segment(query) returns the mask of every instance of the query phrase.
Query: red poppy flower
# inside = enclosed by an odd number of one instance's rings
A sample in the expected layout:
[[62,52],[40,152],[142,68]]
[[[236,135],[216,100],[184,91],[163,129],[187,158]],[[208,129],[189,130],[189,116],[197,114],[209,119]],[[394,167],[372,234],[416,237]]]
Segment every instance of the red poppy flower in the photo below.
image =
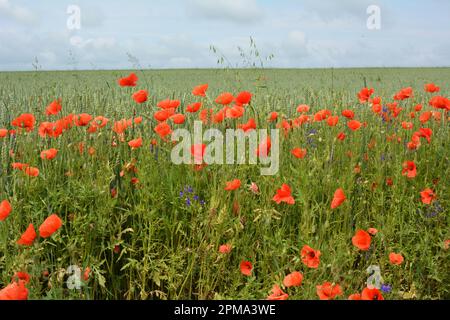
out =
[[381,105],[382,99],[381,97],[375,97],[371,99],[371,103],[374,104],[376,104]]
[[381,104],[373,104],[372,107],[372,111],[377,114],[378,114],[382,111],[382,107]]
[[34,167],[26,167],[24,170],[25,174],[31,177],[35,177],[39,176],[39,172],[40,173],[38,168]]
[[277,124],[276,128],[282,128],[284,134],[286,138],[288,134],[291,129],[291,125],[290,122],[284,119],[280,122],[282,123]]
[[271,122],[273,122],[277,120],[278,118],[278,113],[276,112],[271,112],[269,116],[269,117],[268,121]]
[[219,247],[219,253],[223,254],[227,254],[231,252],[232,246],[229,244],[224,244]]
[[337,137],[338,140],[343,141],[344,141],[346,137],[345,133],[341,132],[340,132]]
[[7,136],[8,134],[8,130],[3,128],[1,129],[0,130],[0,138],[3,138]]
[[105,127],[109,121],[110,120],[102,116],[96,116],[90,123],[90,128],[89,126],[88,131],[89,133],[93,133],[95,132],[99,129]]
[[316,291],[321,301],[322,300],[331,300],[337,297],[338,296],[342,295],[342,290],[339,284],[333,284],[329,282],[326,282],[321,285],[316,286]]
[[237,105],[235,105],[231,108],[228,108],[225,113],[227,118],[235,119],[239,118],[243,116],[245,112],[245,108],[241,106]]
[[12,210],[12,209],[11,205],[8,200],[3,200],[0,204],[0,221],[4,221],[10,214]]
[[199,119],[204,123],[207,123],[212,120],[211,119],[213,115],[213,109],[204,109],[200,111],[199,115]]
[[339,188],[339,190],[338,188],[334,194],[334,195],[333,199],[331,203],[331,209],[335,209],[339,207],[346,199],[346,198],[345,194],[343,190]]
[[28,298],[28,290],[25,286],[25,281],[21,280],[17,281],[19,282],[13,282],[7,286],[5,288],[0,290],[0,300],[27,300]]
[[339,116],[331,116],[327,118],[327,124],[331,127],[333,127],[337,125],[339,121]]
[[46,114],[47,116],[52,115],[56,115],[60,112],[62,108],[61,103],[61,99],[58,99],[49,104],[46,109]]
[[361,296],[361,300],[384,300],[384,298],[379,290],[375,288],[372,289],[366,288],[364,289],[363,290]]
[[424,87],[426,92],[431,93],[435,93],[440,91],[440,87],[437,86],[433,83],[428,83],[427,85],[426,83]]
[[215,123],[220,123],[224,121],[225,117],[225,112],[222,108],[222,110],[220,110],[215,114],[214,114],[212,118],[214,124]]
[[272,289],[272,294],[270,294],[267,298],[267,300],[274,300],[272,301],[279,300],[287,300],[289,297],[289,295],[281,290],[281,288],[276,284],[275,284]]
[[193,113],[197,112],[202,107],[202,103],[200,102],[195,103],[191,104],[186,107],[186,112]]
[[57,156],[58,152],[58,150],[54,148],[53,148],[46,150],[42,151],[40,155],[41,159],[47,160],[51,160],[55,158]]
[[437,111],[433,111],[435,112],[432,112],[433,117],[436,122],[440,122],[440,121],[442,117],[442,113]]
[[130,125],[126,119],[121,119],[123,120],[115,121],[113,127],[113,129],[112,130],[116,133],[120,135],[122,135],[127,129]]
[[358,96],[360,103],[367,103],[369,100],[371,96],[374,92],[374,89],[363,88],[358,94]]
[[38,129],[38,133],[42,138],[49,137],[55,138],[59,136],[63,133],[63,127],[61,122],[51,123],[53,122],[42,122],[39,127]]
[[14,169],[21,170],[23,170],[30,165],[24,163],[14,162],[16,163],[12,163],[11,167]]
[[361,295],[358,293],[354,293],[356,294],[351,294],[348,298],[348,300],[361,300]]
[[406,176],[411,179],[416,177],[417,173],[416,165],[415,165],[414,161],[407,161],[403,163],[403,166],[402,175]]
[[404,260],[403,256],[400,254],[394,253],[390,253],[389,256],[389,260],[391,264],[398,265],[402,264]]
[[91,271],[91,269],[88,265],[88,267],[86,267],[83,273],[83,279],[84,281],[88,281],[89,280],[89,276]]
[[218,104],[224,105],[228,105],[232,103],[234,99],[233,95],[231,93],[227,92],[221,94],[216,98],[215,102]]
[[174,109],[169,109],[167,110],[163,110],[157,111],[153,114],[153,118],[155,118],[155,120],[159,122],[163,122],[170,118],[171,114],[171,111],[169,111]]
[[353,131],[359,130],[361,126],[361,124],[359,121],[355,120],[352,120],[347,123],[347,124],[349,128]]
[[181,103],[179,100],[173,100],[168,99],[161,101],[157,103],[157,106],[162,109],[174,109],[178,108]]
[[80,114],[75,117],[75,125],[80,127],[85,126],[87,126],[90,122],[92,120],[92,116],[88,114],[84,113]]
[[370,228],[366,231],[373,236],[377,234],[378,232],[379,231],[375,228]]
[[306,115],[305,116],[304,114],[300,116],[296,119],[294,121],[296,125],[297,126],[301,126],[306,123],[310,122],[310,116]]
[[138,80],[138,78],[135,73],[129,73],[131,74],[127,77],[121,78],[118,80],[119,85],[122,87],[135,87]]
[[143,120],[143,118],[141,117],[138,117],[134,118],[134,123],[137,124],[141,124]]
[[291,194],[291,189],[289,185],[285,184],[283,184],[281,188],[277,190],[277,192],[275,196],[273,198],[273,202],[274,200],[277,204],[281,204],[279,203],[284,202],[290,205],[296,204],[295,203],[295,201]]
[[288,294],[282,291],[280,287],[276,284],[272,287],[271,293],[267,298],[267,300],[276,301],[283,300],[287,300],[289,296]]
[[423,106],[420,104],[419,104],[414,107],[414,111],[419,112],[422,110]]
[[430,204],[437,198],[433,190],[429,188],[426,188],[426,189],[420,192],[421,198],[422,203],[430,205],[428,204]]
[[251,276],[253,268],[251,262],[247,261],[242,261],[240,264],[240,270],[243,275],[247,276]]
[[305,158],[306,154],[307,156],[307,151],[306,149],[296,148],[291,151],[291,152],[296,158],[301,159]]
[[19,240],[18,239],[17,244],[27,246],[31,246],[34,241],[37,235],[35,230],[33,224],[29,224],[28,228],[26,230],[21,236]]
[[154,118],[159,122],[163,122],[167,120],[171,116],[171,112],[168,110],[174,110],[172,109],[163,109],[165,110],[161,110],[154,113]]
[[433,133],[432,129],[428,128],[420,128],[417,134],[418,134],[419,137],[424,138],[426,139],[429,144],[431,142],[431,138]]
[[430,100],[429,105],[435,107],[433,108],[441,109],[450,110],[450,100],[447,98],[440,96],[435,96]]
[[394,96],[394,100],[404,100],[409,98],[412,97],[413,93],[413,91],[411,87],[407,87],[409,88],[404,88],[402,89]]
[[252,98],[252,94],[250,92],[244,91],[242,92],[240,92],[235,99],[235,103],[240,106],[246,105],[249,104]]
[[444,241],[444,249],[447,250],[450,248],[450,239],[448,239]]
[[300,104],[297,108],[297,112],[300,113],[305,113],[309,112],[310,108],[310,106],[302,104],[301,106]]
[[420,146],[420,141],[411,141],[407,143],[407,148],[410,150],[415,150],[419,148]]
[[266,141],[261,142],[258,147],[256,151],[256,155],[261,158],[264,158],[268,156],[270,152],[271,148],[271,140],[269,136],[266,139]]
[[301,286],[303,279],[303,275],[299,272],[296,271],[291,273],[284,277],[283,284],[285,287],[294,287]]
[[129,141],[128,144],[132,149],[136,149],[141,147],[143,143],[143,140],[140,136],[139,138]]
[[52,214],[43,222],[39,228],[39,232],[41,237],[43,238],[47,238],[49,237],[59,229],[62,225],[62,220],[56,214]]
[[136,92],[132,95],[133,100],[137,103],[141,104],[147,101],[148,97],[148,92],[145,90],[140,90]]
[[160,122],[154,129],[154,131],[162,138],[163,138],[168,135],[172,133],[171,127],[165,122]]
[[29,113],[25,113],[21,115],[13,120],[12,120],[11,124],[16,127],[26,129],[26,131],[31,131],[34,129],[35,121],[36,121],[34,115]]
[[200,96],[204,97],[206,96],[206,92],[208,88],[208,84],[203,84],[198,86],[197,86],[193,89],[192,94],[195,96]]
[[411,122],[404,122],[406,121],[402,122],[401,124],[403,128],[403,129],[407,130],[411,130],[413,127],[413,123]]
[[343,116],[351,120],[352,119],[356,116],[355,115],[353,111],[351,110],[347,110],[349,109],[342,111],[342,116]]
[[257,184],[253,182],[252,182],[250,186],[249,185],[249,189],[252,193],[256,194],[259,194],[259,188]]
[[194,162],[197,164],[201,164],[203,162],[203,158],[205,154],[206,149],[206,145],[205,144],[201,144],[199,145],[192,145],[191,148],[191,154],[192,154],[194,158]]
[[303,263],[309,268],[318,268],[320,261],[321,252],[319,250],[315,250],[307,245],[304,245],[304,246],[301,251],[301,258]]
[[369,234],[366,231],[362,230],[358,230],[352,239],[352,242],[354,246],[363,251],[368,251],[370,247],[371,243],[371,238]]
[[419,117],[419,121],[423,124],[429,121],[432,116],[432,112],[430,111],[426,111],[422,113],[421,114]]
[[170,117],[170,118],[174,123],[175,124],[183,124],[185,121],[185,116],[182,114],[176,114]]
[[227,182],[226,181],[226,185],[225,190],[228,191],[232,191],[238,189],[241,185],[241,181],[239,179],[235,179],[235,180]]
[[325,109],[317,112],[314,116],[314,121],[319,122],[325,120],[329,117],[331,116],[331,111]]
[[250,118],[247,123],[237,126],[245,132],[249,132],[248,131],[256,129],[256,123],[254,119],[252,118]]
[[11,282],[16,282],[23,281],[25,285],[29,283],[30,279],[30,275],[28,273],[24,272],[16,272],[13,276]]
[[386,185],[391,186],[393,185],[393,179],[391,178],[387,178],[386,181]]

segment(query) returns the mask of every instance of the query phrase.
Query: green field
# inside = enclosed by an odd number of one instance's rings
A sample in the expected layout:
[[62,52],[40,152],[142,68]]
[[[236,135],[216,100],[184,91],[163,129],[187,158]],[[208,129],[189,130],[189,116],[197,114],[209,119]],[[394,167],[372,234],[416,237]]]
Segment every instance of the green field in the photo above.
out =
[[[450,130],[447,111],[428,106],[432,96],[450,97],[450,68],[411,69],[343,69],[277,70],[267,69],[167,70],[135,71],[140,80],[135,88],[121,88],[116,81],[132,71],[0,72],[0,128],[13,129],[11,122],[22,113],[32,113],[37,118],[34,130],[0,138],[0,201],[8,199],[13,211],[0,225],[0,289],[6,287],[15,273],[21,271],[30,274],[29,299],[266,299],[276,283],[293,299],[319,299],[316,286],[328,282],[339,284],[343,291],[336,299],[343,299],[366,288],[368,266],[379,265],[384,284],[393,288],[382,292],[385,299],[450,299],[450,262],[446,242],[450,237],[450,168]],[[280,170],[276,176],[261,176],[257,165],[211,165],[197,171],[190,165],[173,165],[170,159],[172,144],[161,139],[154,131],[157,122],[153,118],[158,102],[168,98],[182,101],[177,111],[182,114],[188,104],[201,100],[206,108],[220,109],[213,101],[222,92],[238,93],[245,90],[253,94],[251,104],[242,118],[211,125],[221,130],[241,124],[254,117],[259,128],[275,128],[282,118],[293,119],[300,115],[296,110],[299,104],[310,105],[310,116],[325,108],[340,117],[337,126],[331,128],[325,121],[307,123],[290,131],[280,142]],[[57,138],[40,138],[37,128],[42,121],[53,121],[67,115],[83,113],[109,118],[108,126],[89,134],[85,127],[74,126]],[[369,104],[361,104],[356,95],[366,86],[375,90],[385,106],[401,88],[412,87],[415,96],[397,103],[404,110],[387,122],[373,112]],[[15,243],[31,222],[37,231],[39,226],[53,212],[63,220],[63,226],[49,238],[38,237],[28,248]],[[75,278],[66,272],[71,265],[92,270],[80,290],[68,289],[66,280]],[[353,246],[352,239],[356,231],[375,227],[379,232],[372,237],[370,250],[362,251]],[[321,251],[319,268],[308,268],[302,261],[300,252],[304,244]],[[144,121],[127,129],[123,143],[112,129],[114,121],[142,116]],[[409,151],[406,144],[421,126],[433,131],[430,143],[421,137],[421,148]],[[284,182],[291,187],[296,204],[276,203],[271,199]],[[368,124],[357,131],[350,131],[341,112],[345,109],[354,110],[355,119]],[[295,270],[304,275],[302,286],[285,288],[283,278]],[[15,161],[39,168],[39,177],[31,177],[11,167]],[[337,188],[345,190],[347,200],[336,210],[329,207]],[[418,176],[410,180],[402,174],[403,162],[415,161]],[[57,116],[45,116],[45,108],[60,97],[63,111]],[[420,124],[418,115],[427,110],[441,113],[441,119]],[[194,97],[191,92],[195,85],[209,83],[208,98]],[[136,104],[130,96],[139,89],[149,90],[148,102]],[[437,197],[430,205],[422,203],[420,192],[432,188]],[[40,152],[50,148],[58,149],[58,156],[51,161],[40,159]],[[243,183],[237,191],[224,191],[225,183],[238,178]],[[250,276],[241,274],[240,263],[244,260],[250,261],[254,267]],[[401,253],[405,260],[399,265],[390,264],[389,256],[391,252]],[[295,147],[308,149],[305,159],[297,159],[290,152]],[[199,114],[186,114],[186,124],[170,126],[190,128]],[[132,151],[126,142],[143,137],[143,147]],[[433,94],[424,91],[424,85],[431,82],[441,87],[440,92]],[[219,253],[219,245],[231,244],[232,250],[227,254]],[[424,107],[413,120],[410,114],[418,103]],[[279,113],[277,122],[266,121],[273,110]],[[253,182],[259,186],[259,194],[255,194],[247,187]],[[401,128],[404,121],[413,123],[412,131]],[[348,136],[343,142],[335,139],[340,131]],[[131,162],[138,170],[127,170]],[[138,178],[140,183],[132,184],[131,178]]]

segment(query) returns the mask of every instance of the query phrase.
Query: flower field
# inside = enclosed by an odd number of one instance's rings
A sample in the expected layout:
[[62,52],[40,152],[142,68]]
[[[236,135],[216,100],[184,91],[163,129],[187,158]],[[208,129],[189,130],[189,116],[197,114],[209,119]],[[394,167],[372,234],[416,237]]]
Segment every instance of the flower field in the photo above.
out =
[[[450,216],[450,155],[449,96],[450,70],[446,68],[417,69],[362,69],[270,70],[257,69],[130,71],[2,72],[0,79],[0,299],[269,299],[273,300],[328,299],[450,299]],[[241,129],[245,132],[265,128],[279,130],[279,170],[273,175],[260,175],[260,164],[218,165],[201,162],[208,150],[208,142],[192,146],[190,157],[200,159],[200,164],[173,164],[171,132],[180,128],[191,130],[195,121],[201,121],[204,128]],[[269,139],[258,144],[258,158],[269,155],[274,141]]]

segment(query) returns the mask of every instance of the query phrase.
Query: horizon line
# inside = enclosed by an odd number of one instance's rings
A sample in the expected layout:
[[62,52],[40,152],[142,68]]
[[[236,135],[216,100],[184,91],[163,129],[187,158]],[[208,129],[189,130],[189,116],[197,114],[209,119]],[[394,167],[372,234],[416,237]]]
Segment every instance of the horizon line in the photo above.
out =
[[365,66],[343,67],[269,67],[265,68],[257,67],[200,67],[173,68],[171,67],[165,68],[113,68],[91,69],[87,68],[73,69],[52,69],[8,70],[0,70],[0,73],[37,72],[91,72],[98,71],[102,72],[113,71],[163,71],[190,70],[240,70],[306,70],[335,69],[339,70],[352,69],[441,69],[450,68],[450,65],[446,66],[381,66],[383,67],[375,66]]

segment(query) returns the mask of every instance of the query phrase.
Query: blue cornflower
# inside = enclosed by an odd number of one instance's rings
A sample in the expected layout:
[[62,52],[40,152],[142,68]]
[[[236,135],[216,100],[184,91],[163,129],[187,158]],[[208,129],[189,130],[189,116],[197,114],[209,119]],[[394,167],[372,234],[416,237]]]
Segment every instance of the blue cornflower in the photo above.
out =
[[392,291],[392,287],[388,284],[384,284],[381,286],[381,290],[385,293],[390,293]]

